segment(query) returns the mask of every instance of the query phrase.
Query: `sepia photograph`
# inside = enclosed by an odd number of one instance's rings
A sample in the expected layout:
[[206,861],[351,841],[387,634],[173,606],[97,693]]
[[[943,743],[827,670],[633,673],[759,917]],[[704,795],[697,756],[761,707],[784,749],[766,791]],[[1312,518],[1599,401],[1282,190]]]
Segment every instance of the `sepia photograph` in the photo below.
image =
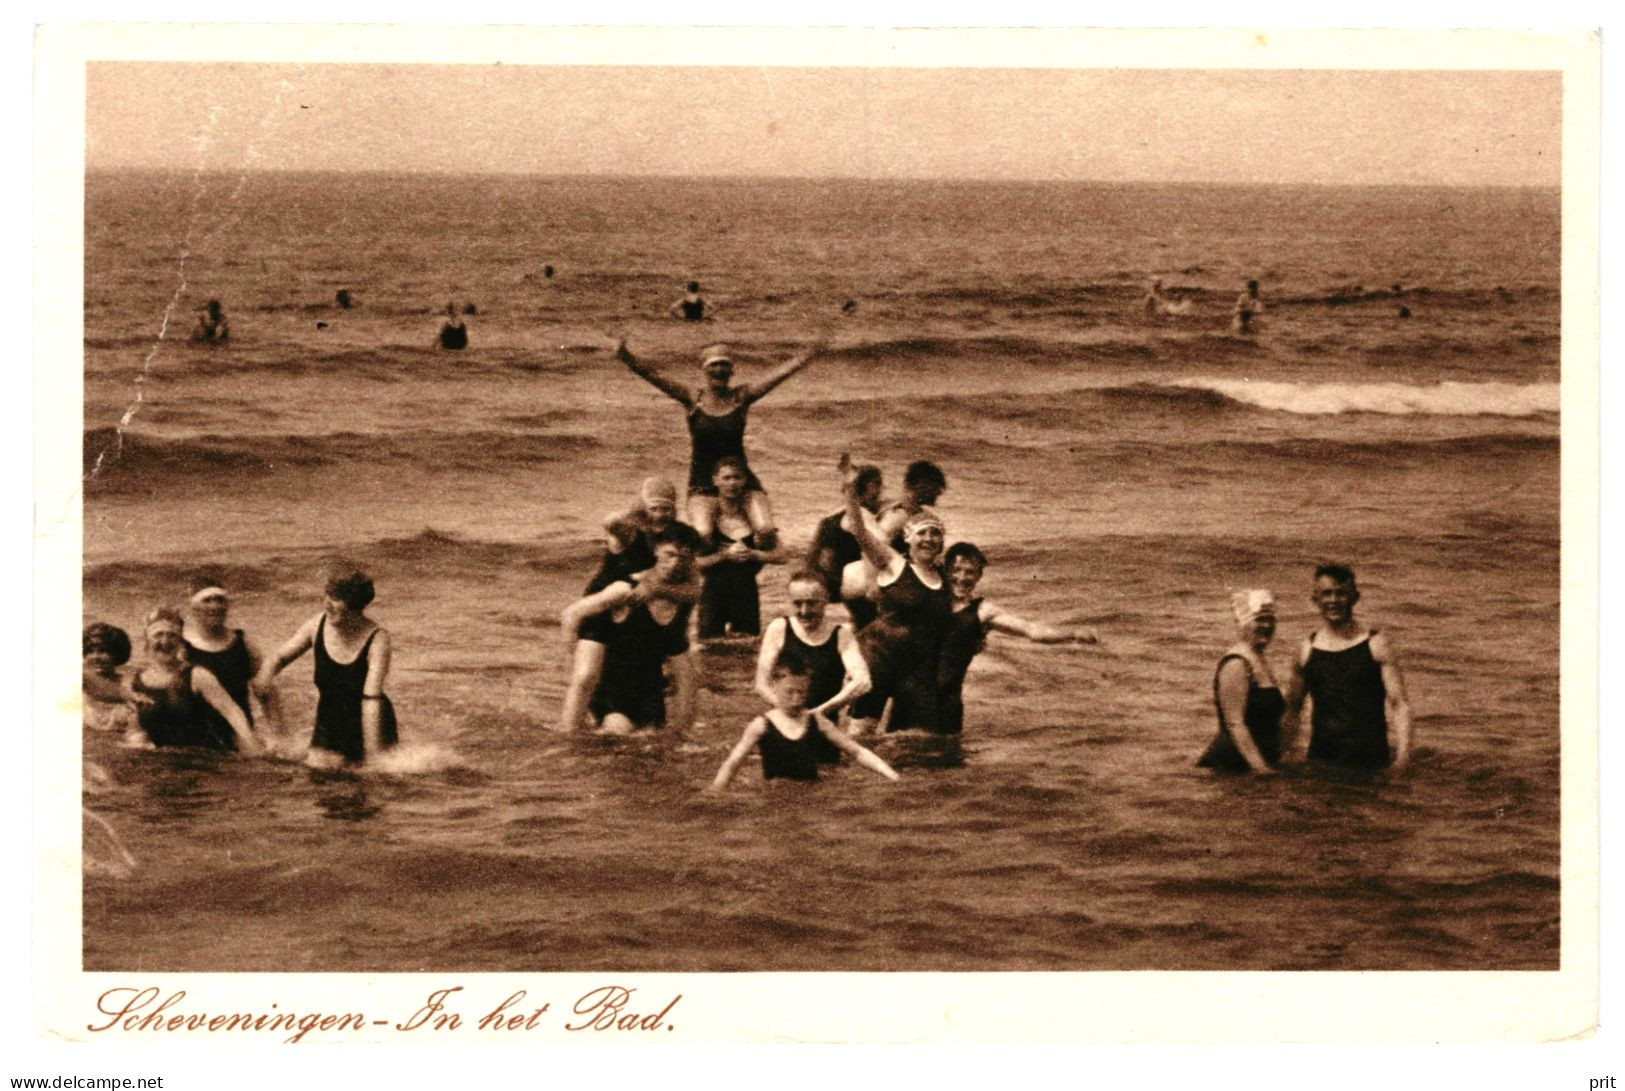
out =
[[[573,975],[560,1020],[679,1022],[695,981],[732,991],[780,974],[1000,990],[1027,971],[1076,984],[1150,971],[1282,971],[1335,983],[1385,970],[1554,979],[1594,969],[1596,853],[1565,851],[1565,806],[1596,807],[1595,712],[1568,700],[1566,628],[1595,608],[1565,570],[1565,534],[1595,532],[1595,480],[1574,482],[1572,403],[1596,385],[1595,290],[1569,278],[1597,261],[1573,209],[1595,211],[1595,177],[1565,175],[1577,70],[1595,85],[1594,39],[1493,33],[1458,50],[1444,33],[1359,65],[1359,34],[1329,42],[1147,31],[1119,61],[1111,31],[965,36],[824,31],[752,64],[750,43],[713,31],[708,51],[573,31],[347,60],[341,48],[269,52],[170,28],[171,51],[82,49],[81,253],[64,255],[83,297],[79,397],[78,505],[82,748],[55,761],[80,776],[82,836],[67,922],[88,1039],[159,1013],[216,1017],[244,1009],[173,997],[163,975],[334,975]],[[620,996],[614,974],[680,984]]]

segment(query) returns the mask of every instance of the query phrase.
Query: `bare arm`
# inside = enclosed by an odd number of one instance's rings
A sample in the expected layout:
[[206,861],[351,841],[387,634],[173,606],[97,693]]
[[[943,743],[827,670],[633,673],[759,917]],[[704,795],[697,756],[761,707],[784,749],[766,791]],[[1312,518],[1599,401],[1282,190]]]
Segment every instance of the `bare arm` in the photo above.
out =
[[576,642],[572,659],[571,673],[558,720],[553,727],[559,732],[570,733],[580,727],[586,710],[601,674],[606,650],[604,645],[587,639]]
[[194,667],[191,672],[191,686],[194,692],[205,700],[232,728],[240,751],[247,754],[261,754],[264,748],[253,732],[245,713],[223,688],[213,673],[202,667]]
[[1281,724],[1281,754],[1284,761],[1290,753],[1302,757],[1303,747],[1299,745],[1301,732],[1301,716],[1306,694],[1304,671],[1311,647],[1309,640],[1304,640],[1294,658],[1283,696],[1285,708]]
[[373,637],[369,655],[367,675],[363,685],[361,720],[364,758],[374,757],[381,751],[381,732],[383,692],[389,669],[391,653],[391,643],[388,631],[378,627]]
[[741,402],[748,405],[760,399],[808,365],[825,348],[821,338],[803,352],[796,355],[756,382],[741,384],[738,388]]
[[865,518],[855,486],[856,475],[852,467],[849,454],[843,454],[839,465],[843,475],[843,490],[845,495],[847,519],[865,557],[880,573],[891,575],[899,572],[906,559],[892,548],[890,542]]
[[632,586],[625,582],[616,582],[596,593],[577,600],[561,612],[560,627],[567,646],[572,645],[578,640],[580,624],[586,619],[619,607],[629,601],[632,595]]
[[764,733],[766,728],[766,718],[759,715],[747,726],[739,741],[727,757],[707,790],[713,792],[720,792],[726,787],[742,762]]
[[693,723],[698,679],[693,656],[689,651],[667,658],[672,680],[672,714],[667,717],[668,726],[677,733],[686,732]]
[[[854,741],[845,733],[837,730],[824,733],[825,737],[839,748],[852,756],[857,763],[893,781],[900,779],[897,773],[882,759],[871,751]],[[813,721],[814,729],[823,730],[818,726],[821,722],[817,717]]]
[[697,574],[691,571],[688,578],[680,582],[668,582],[655,579],[651,576],[652,569],[632,575],[633,587],[628,601],[645,602],[661,599],[679,605],[693,605],[698,603],[702,592],[702,583]]
[[253,679],[252,688],[263,697],[267,693],[273,692],[272,684],[277,674],[312,648],[317,630],[324,615],[318,614],[303,624],[275,656],[263,663]]
[[838,648],[846,671],[845,683],[840,691],[824,702],[809,711],[834,717],[838,710],[869,691],[872,681],[865,661],[855,639],[847,625],[837,625]]
[[788,621],[783,618],[777,618],[769,623],[764,633],[758,654],[754,685],[755,691],[771,704],[775,704],[777,700],[770,683],[772,669],[783,649]]
[[1258,749],[1244,721],[1246,703],[1251,679],[1246,663],[1237,657],[1226,660],[1219,670],[1217,691],[1222,727],[1253,773],[1267,774],[1273,771]]
[[616,349],[616,357],[635,374],[687,408],[693,408],[692,394],[681,385],[641,363],[627,347],[624,340],[619,340]]
[[1076,643],[1093,644],[1099,642],[1096,634],[1088,628],[1066,630],[1040,622],[1027,621],[985,601],[980,606],[981,620],[995,630],[1019,636],[1040,644]]
[[1384,633],[1374,633],[1370,641],[1373,657],[1380,666],[1385,692],[1385,709],[1393,755],[1392,767],[1396,769],[1403,767],[1409,760],[1413,743],[1412,715],[1403,678],[1394,649]]

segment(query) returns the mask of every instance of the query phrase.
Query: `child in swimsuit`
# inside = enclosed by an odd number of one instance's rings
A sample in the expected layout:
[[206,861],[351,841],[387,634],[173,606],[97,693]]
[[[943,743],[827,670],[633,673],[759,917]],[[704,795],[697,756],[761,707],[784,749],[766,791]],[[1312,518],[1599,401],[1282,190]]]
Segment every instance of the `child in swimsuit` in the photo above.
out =
[[722,792],[752,748],[760,751],[764,779],[818,780],[820,738],[851,755],[859,764],[895,782],[899,775],[882,759],[838,730],[831,729],[821,717],[805,710],[811,673],[808,663],[798,654],[789,651],[780,656],[772,671],[771,683],[775,707],[751,721],[719,770],[708,791]]

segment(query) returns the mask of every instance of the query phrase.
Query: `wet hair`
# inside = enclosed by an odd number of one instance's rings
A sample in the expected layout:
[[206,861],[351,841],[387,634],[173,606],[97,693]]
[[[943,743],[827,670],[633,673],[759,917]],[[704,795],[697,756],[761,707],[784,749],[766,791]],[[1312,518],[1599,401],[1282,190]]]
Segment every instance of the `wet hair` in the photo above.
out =
[[1316,567],[1314,575],[1316,581],[1324,577],[1330,578],[1339,583],[1344,584],[1352,588],[1356,586],[1356,580],[1353,570],[1348,566],[1337,563],[1324,563]]
[[687,528],[680,524],[676,524],[655,534],[650,537],[650,547],[653,552],[663,545],[670,545],[678,547],[684,551],[692,554],[694,550],[693,541],[684,533]]
[[85,627],[82,636],[82,656],[87,656],[97,651],[107,651],[115,666],[123,665],[131,659],[132,645],[128,635],[124,630],[103,622],[96,622]]
[[218,299],[211,299],[207,301],[206,308],[211,316],[216,316],[222,312],[222,305]]
[[374,600],[375,590],[373,582],[367,573],[358,567],[347,565],[339,565],[331,569],[324,585],[324,594],[344,603],[352,610],[361,611]]
[[698,281],[691,281],[687,282],[686,289],[689,292],[698,293],[700,290],[700,285]]
[[1256,292],[1259,287],[1259,282],[1255,279],[1247,281],[1247,287],[1250,292]]
[[878,466],[871,464],[862,464],[856,467],[854,485],[855,491],[861,495],[871,484],[880,482],[882,478],[882,471]]
[[741,458],[731,455],[727,455],[719,458],[714,465],[712,473],[713,482],[723,469],[736,469],[740,474],[748,480],[749,474],[745,464]]
[[194,573],[188,582],[188,595],[194,595],[207,588],[219,588],[224,589],[226,584],[225,579],[218,569],[210,568],[205,568]]
[[933,462],[926,460],[918,460],[908,466],[904,477],[905,486],[934,485],[940,491],[947,490],[947,482],[943,471]]
[[969,542],[962,541],[956,543],[947,550],[944,559],[944,569],[951,571],[955,561],[961,559],[969,560],[976,565],[979,570],[985,570],[989,562],[984,553],[975,545]]
[[786,648],[780,655],[770,670],[770,678],[776,680],[785,676],[808,678],[812,675],[811,666],[804,654],[793,648]]

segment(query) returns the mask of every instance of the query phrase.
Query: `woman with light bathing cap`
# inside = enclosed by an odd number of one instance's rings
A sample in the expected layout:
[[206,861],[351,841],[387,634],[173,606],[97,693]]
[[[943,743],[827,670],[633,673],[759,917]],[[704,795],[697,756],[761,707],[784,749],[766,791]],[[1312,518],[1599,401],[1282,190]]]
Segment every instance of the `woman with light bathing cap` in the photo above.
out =
[[1281,757],[1281,721],[1286,705],[1264,653],[1274,636],[1276,624],[1275,598],[1267,589],[1236,591],[1231,600],[1240,639],[1220,658],[1214,680],[1214,698],[1220,731],[1198,761],[1198,766],[1225,772],[1271,774]]
[[873,567],[877,618],[859,633],[860,645],[871,672],[872,688],[851,705],[851,734],[872,732],[889,698],[894,706],[887,731],[919,729],[938,734],[942,731],[937,674],[942,643],[949,620],[949,593],[940,567],[945,534],[943,522],[933,509],[924,506],[910,517],[903,530],[908,553],[898,553],[877,528],[862,518],[854,468],[849,456],[843,454],[840,464],[851,522],[867,560]]
[[145,619],[144,632],[148,660],[129,680],[130,699],[136,708],[141,730],[154,747],[197,747],[258,753],[263,749],[246,716],[208,669],[185,662],[182,617],[178,610],[164,605],[151,611]]
[[745,465],[747,480],[746,503],[753,532],[764,539],[776,533],[773,515],[764,487],[747,465],[743,441],[749,407],[806,366],[823,347],[820,341],[753,383],[732,384],[734,366],[725,346],[713,345],[703,351],[701,365],[703,384],[692,390],[643,364],[631,353],[623,339],[617,343],[616,355],[629,369],[685,408],[692,449],[688,504],[689,522],[703,539],[711,536],[718,500],[714,477],[718,461],[731,455]]
[[[228,628],[229,597],[222,577],[214,571],[204,571],[195,575],[191,581],[183,635],[187,660],[210,671],[253,724],[256,718],[250,697],[250,683],[261,665],[262,657],[241,628]],[[266,707],[261,717],[275,727],[279,722],[278,710]]]

